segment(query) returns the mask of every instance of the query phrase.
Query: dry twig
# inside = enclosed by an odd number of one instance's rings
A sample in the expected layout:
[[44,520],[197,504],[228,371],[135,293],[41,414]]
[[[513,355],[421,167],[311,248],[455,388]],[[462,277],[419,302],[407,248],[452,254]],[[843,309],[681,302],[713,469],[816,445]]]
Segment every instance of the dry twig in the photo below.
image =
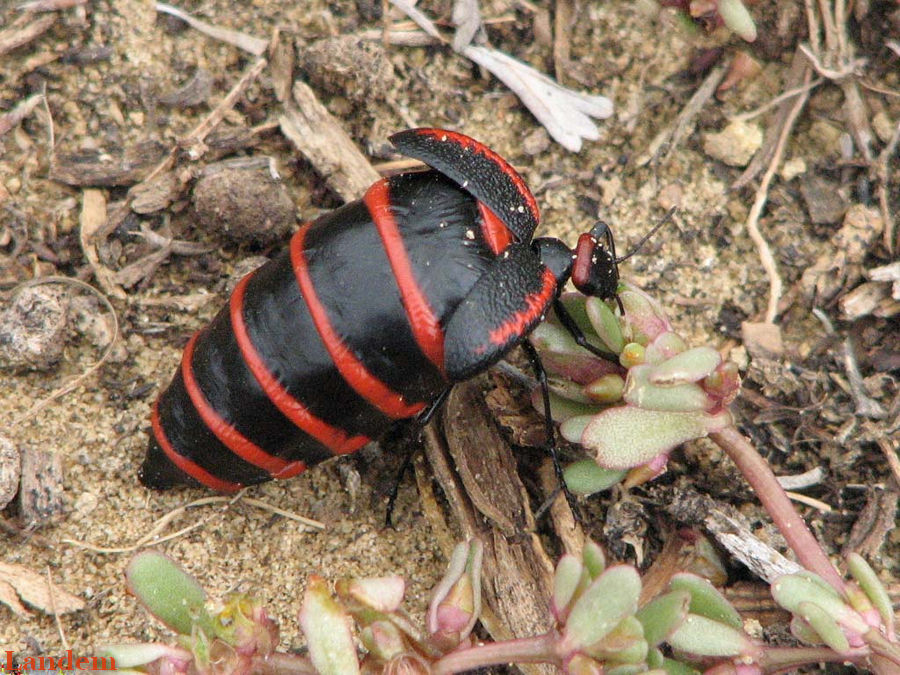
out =
[[45,98],[43,94],[34,94],[21,102],[8,112],[0,116],[0,136],[2,136],[31,114],[31,113]]
[[795,101],[780,131],[771,161],[757,191],[745,225],[749,235],[756,245],[762,263],[770,282],[769,299],[764,321],[771,324],[777,315],[783,284],[777,269],[777,265],[767,242],[759,230],[759,218],[768,198],[768,188],[781,162],[787,140],[800,113],[805,105],[809,95],[808,85],[811,79],[811,72],[807,67],[804,79],[804,88]]
[[669,158],[684,138],[688,136],[692,129],[695,118],[714,94],[726,72],[724,67],[717,67],[710,72],[671,125],[658,132],[646,149],[636,161],[639,166],[645,165],[656,159],[665,146],[665,159]]
[[156,7],[157,11],[169,14],[185,22],[196,30],[215,39],[225,42],[257,56],[263,55],[268,47],[268,41],[245,33],[212,25],[195,18],[182,10],[168,4],[157,2]]
[[56,22],[57,18],[56,14],[47,14],[39,17],[33,21],[29,22],[30,14],[24,14],[16,20],[6,30],[0,31],[0,56],[30,43],[42,35]]
[[293,101],[285,102],[285,112],[279,119],[282,132],[312,164],[336,193],[347,202],[360,197],[372,183],[378,181],[380,177],[340,124],[318,100],[311,88],[300,80],[293,85]]

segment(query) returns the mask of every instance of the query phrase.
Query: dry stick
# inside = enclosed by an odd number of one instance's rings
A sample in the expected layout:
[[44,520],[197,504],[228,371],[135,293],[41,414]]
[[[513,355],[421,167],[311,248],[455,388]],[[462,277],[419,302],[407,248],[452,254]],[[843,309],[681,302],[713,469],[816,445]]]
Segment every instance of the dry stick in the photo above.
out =
[[206,35],[244,50],[256,56],[262,55],[268,47],[269,41],[248,34],[214,25],[204,22],[181,10],[165,3],[159,3],[155,4],[156,11],[170,14],[185,22],[193,28]]
[[[234,499],[230,497],[214,496],[199,499],[171,510],[155,521],[148,532],[134,543],[123,547],[101,547],[82,541],[65,538],[60,541],[98,553],[124,553],[133,551],[147,544],[170,522],[179,515],[192,507],[224,502]],[[193,524],[190,528],[196,528],[206,523],[210,516]],[[158,541],[171,538],[170,534]]]
[[198,499],[171,510],[155,521],[147,533],[132,544],[124,547],[101,547],[77,540],[63,539],[63,542],[98,553],[109,554],[131,552],[140,548],[157,544],[174,539],[203,526],[211,520],[218,512],[213,512],[199,521],[161,537],[156,537],[170,522],[190,508],[222,503],[226,503],[230,506],[239,501],[243,501],[249,505],[301,523],[313,529],[323,530],[325,526],[322,522],[304,517],[298,514],[272,506],[260,500],[245,497],[246,488],[233,496],[215,496]]
[[656,159],[662,147],[668,144],[665,158],[667,159],[687,134],[695,117],[715,92],[725,73],[725,67],[719,67],[712,70],[684,107],[672,125],[668,126],[657,134],[637,160],[637,164],[642,166]]
[[7,29],[0,32],[0,56],[28,44],[43,34],[56,22],[57,18],[56,14],[47,14],[26,25],[22,25],[28,15],[26,14],[16,21]]
[[786,491],[787,496],[792,500],[813,508],[814,508],[823,513],[830,513],[834,510],[830,505],[820,500],[792,491]]
[[735,427],[730,427],[712,434],[710,438],[726,452],[753,488],[758,498],[801,563],[806,569],[821,576],[843,596],[845,595],[845,584],[820,545],[792,505],[785,493],[780,487],[770,466],[740,432]]
[[[768,306],[764,321],[772,324],[778,312],[778,306],[783,287],[783,283],[777,271],[777,265],[766,241],[759,231],[758,220],[767,201],[768,189],[782,158],[786,143],[798,116],[810,96],[806,88],[798,97],[783,126],[771,161],[758,189],[745,225],[749,235],[756,245],[763,266],[770,281],[770,290]],[[811,71],[807,66],[804,78],[804,87],[808,86],[811,79]]]
[[105,363],[108,359],[119,335],[119,324],[116,312],[108,298],[96,288],[78,279],[59,276],[48,276],[24,282],[14,289],[13,294],[27,287],[53,283],[69,284],[87,290],[96,295],[106,307],[113,319],[113,336],[100,358],[82,373],[74,378],[69,382],[53,391],[50,395],[33,405],[30,409],[13,420],[11,424],[11,428],[19,427],[23,422],[39,412],[52,402],[70,392]]
[[[781,129],[790,114],[791,106],[791,101],[786,100],[779,105],[773,120],[768,126],[763,143],[741,175],[730,186],[730,190],[738,190],[750,184],[767,166],[773,155],[777,141],[777,130]],[[792,57],[791,63],[785,77],[785,86],[787,90],[798,89],[802,92],[805,88],[802,83],[807,72],[808,66],[808,61],[798,49]]]
[[882,430],[875,430],[874,425],[866,424],[875,440],[884,455],[893,476],[895,482],[900,486],[900,457],[898,457],[898,444],[895,435],[892,443],[887,434]]
[[890,180],[889,163],[900,143],[900,123],[899,121],[890,140],[870,169],[878,179],[878,196],[880,208],[884,225],[883,242],[889,253],[893,255],[898,247],[895,241],[895,225],[888,198]]
[[799,94],[811,91],[827,80],[821,77],[809,83],[810,85],[793,88],[782,93],[756,109],[743,113],[728,117],[733,122],[750,120],[766,112],[777,105]]
[[241,501],[255,507],[301,523],[311,528],[321,530],[325,530],[325,524],[320,521],[308,518],[292,512],[271,505],[260,500],[244,496]]
[[38,93],[27,98],[14,107],[12,110],[0,116],[0,136],[2,136],[24,119],[44,100],[44,93]]
[[63,628],[59,612],[57,610],[55,598],[55,586],[53,583],[50,569],[47,565],[46,570],[48,589],[48,597],[51,611],[54,617],[59,636],[64,650],[68,651],[70,646]]
[[142,183],[150,182],[161,173],[170,169],[174,163],[179,148],[200,145],[208,134],[215,129],[228,111],[232,109],[239,99],[260,74],[267,64],[266,59],[261,58],[252,65],[218,105],[186,136],[179,140],[176,146],[170,152],[144,179]]

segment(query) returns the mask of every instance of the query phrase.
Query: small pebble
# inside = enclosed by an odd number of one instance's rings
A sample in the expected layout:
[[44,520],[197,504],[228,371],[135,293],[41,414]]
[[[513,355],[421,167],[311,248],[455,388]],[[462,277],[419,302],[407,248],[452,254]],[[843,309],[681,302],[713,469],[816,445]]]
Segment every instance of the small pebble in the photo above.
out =
[[57,285],[39,285],[23,288],[14,298],[11,305],[0,313],[0,368],[11,369],[49,370],[60,360],[64,349],[68,332],[69,295],[67,290]]
[[703,145],[706,154],[730,166],[739,167],[746,166],[760,147],[763,141],[763,132],[759,126],[741,121],[734,121],[727,125],[721,132],[704,134]]
[[21,469],[21,462],[19,452],[15,444],[7,436],[0,435],[0,511],[10,503],[18,491]]
[[250,241],[263,245],[274,243],[283,239],[293,228],[296,222],[295,205],[282,182],[273,178],[267,168],[253,164],[223,162],[206,168],[193,190],[193,205],[198,217],[198,225],[213,236],[226,238],[238,243]]

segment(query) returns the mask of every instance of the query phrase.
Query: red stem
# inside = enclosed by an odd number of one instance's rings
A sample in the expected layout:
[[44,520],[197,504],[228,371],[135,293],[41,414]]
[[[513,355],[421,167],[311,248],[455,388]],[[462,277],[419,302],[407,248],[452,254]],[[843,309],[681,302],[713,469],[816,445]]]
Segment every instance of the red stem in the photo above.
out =
[[824,551],[795,509],[766,461],[736,428],[728,427],[721,431],[710,434],[710,438],[722,448],[735,463],[755,492],[764,507],[802,565],[808,570],[821,576],[840,593],[843,598],[847,596],[844,582]]
[[515,663],[548,663],[560,667],[562,663],[555,649],[560,637],[554,630],[542,635],[526,638],[481,644],[449,653],[433,664],[431,672],[435,675],[447,675],[492,665]]

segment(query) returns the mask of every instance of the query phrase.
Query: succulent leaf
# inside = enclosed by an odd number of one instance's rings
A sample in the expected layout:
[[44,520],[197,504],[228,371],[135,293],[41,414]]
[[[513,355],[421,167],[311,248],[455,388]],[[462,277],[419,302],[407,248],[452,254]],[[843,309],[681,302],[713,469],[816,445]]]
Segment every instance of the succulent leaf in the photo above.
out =
[[[701,412],[668,412],[642,409],[631,406],[623,406],[606,410],[593,417],[584,428],[580,443],[594,452],[596,461],[602,466],[612,469],[626,469],[643,464],[685,442],[706,436],[731,424],[731,417],[727,412],[711,415]],[[569,440],[576,418],[568,420],[570,430],[563,429],[563,435]]]
[[585,651],[601,640],[625,618],[636,611],[641,587],[641,580],[636,570],[631,566],[618,565],[608,569],[595,580],[578,599],[570,612],[564,631],[564,642],[573,651]]
[[724,624],[702,616],[689,613],[681,624],[666,642],[675,648],[698,656],[709,656],[726,657],[751,654],[754,650],[752,643],[744,633]]
[[353,675],[359,672],[359,664],[351,630],[351,621],[344,609],[332,597],[326,581],[319,576],[310,576],[300,614],[300,625],[307,639],[310,657],[317,671],[323,675]]
[[691,594],[685,590],[677,590],[657,597],[639,610],[636,615],[637,619],[643,624],[645,638],[651,647],[654,647],[667,639],[677,628],[687,615],[691,600]]
[[578,495],[588,495],[608,489],[622,480],[628,472],[617,469],[606,469],[599,466],[594,460],[586,459],[572,463],[564,468],[563,474],[566,485],[571,492]]
[[191,635],[195,624],[209,635],[213,633],[213,622],[205,607],[206,593],[196,580],[185,572],[178,564],[168,557],[156,551],[148,550],[136,554],[129,563],[125,572],[129,590],[133,593],[151,614],[167,626],[182,635]]
[[689,610],[692,614],[696,614],[730,626],[736,629],[742,629],[743,625],[740,615],[727,599],[707,580],[694,574],[682,573],[673,576],[668,587],[675,591],[679,590],[686,591],[691,595]]

